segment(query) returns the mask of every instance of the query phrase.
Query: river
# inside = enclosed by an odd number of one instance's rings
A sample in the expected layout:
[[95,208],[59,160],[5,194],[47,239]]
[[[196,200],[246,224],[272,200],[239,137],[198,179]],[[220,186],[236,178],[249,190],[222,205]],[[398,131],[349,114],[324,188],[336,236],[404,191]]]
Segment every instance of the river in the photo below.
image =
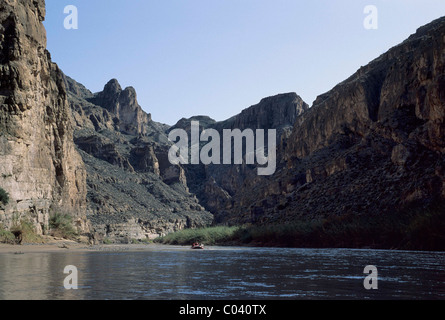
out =
[[[445,252],[424,252],[381,250],[326,249],[247,248],[231,247],[209,247],[203,250],[192,250],[188,248],[171,246],[146,246],[127,250],[75,251],[15,254],[0,254],[0,300],[75,300],[79,299],[96,300],[220,300],[245,300],[332,299],[339,300],[372,299],[376,300],[399,299],[412,299],[445,300]],[[67,265],[75,266],[77,271],[77,289],[67,290],[64,285],[66,278],[75,274],[63,272]],[[363,273],[367,265],[375,266],[377,272],[376,277],[370,281],[378,288],[369,290],[364,287],[365,278],[371,275]]]

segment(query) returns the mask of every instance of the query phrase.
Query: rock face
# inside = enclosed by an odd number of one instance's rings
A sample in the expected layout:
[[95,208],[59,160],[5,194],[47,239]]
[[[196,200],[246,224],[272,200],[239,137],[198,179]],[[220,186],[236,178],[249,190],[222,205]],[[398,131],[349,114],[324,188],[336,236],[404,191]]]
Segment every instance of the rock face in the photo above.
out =
[[150,114],[147,115],[138,104],[136,92],[133,87],[128,87],[123,90],[116,79],[111,79],[105,86],[103,91],[90,98],[86,99],[94,104],[99,105],[114,115],[113,120],[117,130],[127,134],[138,135],[143,135],[147,133],[147,126],[151,118]]
[[296,220],[347,215],[377,215],[381,217],[388,213],[402,213],[415,206],[426,206],[431,203],[444,200],[445,194],[444,158],[445,136],[445,18],[441,18],[421,28],[407,40],[376,59],[330,91],[318,97],[310,109],[298,117],[286,144],[284,156],[287,165],[265,183],[253,185],[251,193],[244,193],[225,217],[225,221],[236,223],[283,223]]
[[85,214],[86,204],[86,172],[82,161],[74,146],[70,110],[62,74],[57,65],[51,62],[50,56],[46,49],[46,33],[42,24],[45,16],[45,4],[43,0],[29,1],[0,1],[0,174],[0,187],[9,193],[10,200],[7,206],[0,206],[0,223],[5,227],[10,227],[16,222],[23,218],[29,219],[40,233],[47,229],[49,216],[52,211],[68,212],[74,216],[75,224],[81,232],[89,231]]
[[[444,115],[445,111],[445,18],[441,18],[420,29],[407,40],[376,59],[328,92],[318,97],[311,109],[295,93],[283,94],[263,99],[260,103],[225,121],[217,122],[205,116],[182,119],[171,128],[153,121],[138,106],[134,89],[122,89],[116,80],[111,80],[100,93],[93,94],[71,79],[66,79],[75,127],[75,140],[87,167],[89,217],[98,238],[126,239],[152,237],[185,227],[202,226],[212,223],[237,224],[287,224],[291,222],[333,217],[368,216],[382,219],[387,214],[402,214],[411,208],[424,207],[445,199],[445,135]],[[190,134],[191,120],[200,121],[201,129],[213,128],[221,133],[223,129],[277,129],[277,170],[273,176],[257,176],[256,165],[170,165],[167,155],[170,145],[166,134],[176,128],[183,128]]]
[[216,126],[217,129],[232,129],[237,128],[241,130],[248,129],[277,129],[280,135],[284,130],[293,126],[298,116],[310,108],[296,93],[286,93],[262,99],[259,103],[244,110],[239,114],[225,121],[220,122]]
[[[245,206],[244,199],[246,194],[256,196],[256,187],[265,183],[270,179],[257,175],[257,165],[204,165],[185,165],[187,179],[191,192],[195,193],[202,204],[215,215],[215,223],[225,222],[230,217],[239,215],[238,206]],[[238,129],[242,130],[249,129],[253,130],[260,129],[268,130],[277,129],[277,167],[284,166],[283,156],[286,138],[290,133],[297,118],[310,107],[295,93],[286,93],[262,99],[259,103],[244,110],[239,114],[225,121],[217,122],[205,116],[194,117],[190,119],[182,119],[170,129],[179,128],[185,129],[190,134],[191,121],[200,121],[201,130],[211,128],[215,129],[222,135],[223,129]]]
[[117,80],[112,80],[106,84],[102,92],[94,94],[72,79],[65,76],[66,87],[70,90],[68,95],[73,115],[75,129],[74,140],[87,168],[87,195],[88,205],[87,216],[92,225],[91,234],[95,241],[127,242],[155,238],[162,235],[188,227],[202,227],[212,224],[213,216],[201,206],[195,196],[189,192],[184,168],[178,165],[171,165],[168,159],[168,151],[171,145],[166,134],[167,126],[152,121],[150,116],[143,111],[136,101],[136,93],[130,88],[122,90]]
[[[445,95],[444,52],[445,19],[440,19],[420,29],[402,44],[393,48],[317,99],[311,108],[295,93],[282,94],[267,98],[225,121],[217,122],[205,115],[182,120],[170,128],[149,120],[143,132],[137,130],[128,135],[128,130],[120,126],[120,98],[122,91],[114,79],[106,85],[103,92],[94,95],[84,91],[81,85],[67,85],[88,101],[77,107],[75,97],[71,99],[76,121],[81,130],[76,130],[76,144],[85,152],[126,172],[119,180],[124,181],[131,174],[150,174],[160,179],[163,184],[154,183],[153,186],[176,185],[198,199],[200,204],[213,214],[213,223],[249,224],[287,223],[291,221],[347,215],[372,215],[401,212],[414,206],[424,206],[444,198],[444,99]],[[257,176],[255,165],[170,165],[167,158],[169,145],[165,134],[176,128],[184,129],[190,134],[191,121],[200,121],[201,130],[213,128],[221,133],[223,129],[277,129],[277,172],[271,176]],[[138,123],[137,108],[123,108],[132,114],[133,122]],[[94,130],[94,134],[85,134],[87,128]],[[172,198],[164,201],[171,206]],[[89,159],[83,156],[88,168]],[[107,172],[101,172],[98,177],[104,176]]]

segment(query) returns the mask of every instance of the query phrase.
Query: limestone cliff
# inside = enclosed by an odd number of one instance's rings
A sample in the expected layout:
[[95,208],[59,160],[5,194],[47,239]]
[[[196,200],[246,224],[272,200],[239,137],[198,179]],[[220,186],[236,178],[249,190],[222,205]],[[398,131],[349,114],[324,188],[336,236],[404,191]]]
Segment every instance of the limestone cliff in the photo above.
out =
[[9,192],[10,200],[7,206],[0,206],[0,223],[9,228],[15,221],[25,217],[33,222],[38,232],[47,231],[49,215],[53,209],[73,214],[78,231],[88,231],[85,213],[86,203],[86,173],[84,165],[74,146],[70,111],[62,75],[58,67],[52,62],[46,47],[46,33],[42,23],[45,17],[45,1],[16,0],[16,1],[0,1],[0,187]]
[[227,120],[220,122],[216,125],[216,129],[232,129],[237,128],[241,130],[248,129],[276,129],[279,131],[279,135],[287,128],[291,128],[299,116],[309,109],[309,106],[295,93],[284,93],[262,99],[259,103],[243,110],[240,114],[234,116]]
[[[172,128],[156,123],[140,114],[135,94],[131,88],[123,90],[115,79],[110,81],[100,93],[92,94],[79,84],[68,84],[76,129],[75,139],[88,168],[88,195],[91,219],[101,235],[150,236],[186,227],[206,225],[212,222],[234,224],[282,224],[327,219],[364,216],[384,224],[387,216],[396,217],[396,224],[400,222],[404,214],[413,208],[426,208],[437,202],[444,203],[445,193],[445,127],[444,123],[445,103],[445,18],[441,18],[421,28],[407,40],[358,70],[355,74],[318,98],[310,108],[294,93],[265,98],[258,104],[225,121],[217,122],[205,116],[182,119]],[[201,128],[230,129],[278,129],[277,170],[273,176],[257,176],[254,165],[170,165],[167,158],[169,144],[165,134],[176,127],[189,131],[192,120],[200,121]]]

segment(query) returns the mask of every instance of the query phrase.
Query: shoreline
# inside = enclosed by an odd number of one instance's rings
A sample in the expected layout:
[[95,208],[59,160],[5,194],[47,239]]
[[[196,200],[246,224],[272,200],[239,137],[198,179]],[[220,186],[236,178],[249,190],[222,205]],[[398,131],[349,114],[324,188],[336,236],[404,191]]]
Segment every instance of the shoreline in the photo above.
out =
[[0,244],[0,254],[6,254],[37,253],[54,252],[58,251],[61,252],[70,250],[74,251],[85,250],[88,248],[88,245],[66,241],[61,241],[57,243],[33,244],[12,245],[8,244]]
[[67,252],[118,252],[129,251],[158,250],[162,248],[166,248],[169,246],[153,244],[142,245],[136,244],[109,244],[105,245],[101,244],[95,245],[90,245],[67,240],[57,241],[51,243],[37,244],[24,244],[20,245],[0,244],[0,254],[14,254],[37,253]]
[[[32,243],[16,245],[0,243],[0,254],[14,254],[37,253],[69,252],[75,253],[84,252],[109,252],[144,251],[158,251],[181,250],[187,251],[191,250],[189,245],[185,246],[181,245],[157,244],[156,243],[146,244],[100,244],[92,245],[84,243],[81,243],[69,240],[55,240],[47,243]],[[220,246],[207,246],[207,248],[217,249]]]
[[[176,251],[180,250],[187,251],[196,251],[191,249],[190,246],[181,245],[161,244],[152,243],[150,244],[103,244],[91,245],[68,240],[60,240],[49,243],[38,244],[28,243],[30,244],[15,245],[0,243],[0,256],[6,254],[17,254],[15,255],[28,254],[63,253],[84,253],[88,252],[92,253],[97,252],[128,252],[161,251]],[[434,252],[443,253],[443,251],[427,250],[411,250],[389,249],[382,249],[366,247],[362,248],[340,248],[335,247],[329,248],[308,248],[303,247],[294,249],[338,249],[388,251],[389,250],[404,252],[402,251],[415,252]],[[230,246],[212,245],[214,246],[206,246],[206,250],[226,250],[228,247],[232,249],[238,249],[242,250],[251,248],[268,248],[272,249],[281,248],[289,248],[287,247],[243,246],[238,245]]]

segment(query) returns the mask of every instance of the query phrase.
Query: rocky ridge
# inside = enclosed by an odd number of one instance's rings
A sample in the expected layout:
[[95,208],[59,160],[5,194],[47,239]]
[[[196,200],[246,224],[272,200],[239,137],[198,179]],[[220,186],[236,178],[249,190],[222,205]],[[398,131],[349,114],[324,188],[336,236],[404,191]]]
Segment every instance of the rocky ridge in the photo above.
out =
[[168,159],[168,151],[171,144],[168,140],[166,133],[168,126],[152,121],[151,116],[143,111],[137,102],[136,93],[132,87],[122,90],[117,80],[113,79],[106,84],[103,91],[93,94],[87,88],[65,75],[65,81],[74,121],[74,140],[86,166],[87,174],[87,195],[88,205],[87,216],[92,225],[91,234],[95,241],[128,242],[137,240],[152,239],[165,234],[185,228],[202,227],[212,224],[213,216],[201,206],[195,196],[189,192],[184,169],[178,165],[171,165]]
[[[216,223],[224,223],[231,214],[238,215],[237,211],[233,211],[239,204],[239,197],[245,193],[251,193],[253,186],[261,185],[268,181],[270,177],[258,176],[257,165],[248,165],[244,164],[240,165],[184,165],[185,170],[190,189],[198,198],[201,204],[214,214]],[[217,122],[205,116],[193,117],[189,119],[182,119],[168,131],[178,128],[186,130],[190,134],[190,127],[191,121],[199,121],[201,130],[212,128],[217,130],[221,136],[224,129],[238,129],[242,131],[246,129],[254,130],[259,129],[265,129],[265,146],[267,146],[267,129],[277,129],[277,167],[284,167],[283,157],[287,139],[291,132],[294,124],[298,117],[310,108],[296,93],[285,93],[263,99],[257,104],[245,109],[239,114],[226,120]]]

